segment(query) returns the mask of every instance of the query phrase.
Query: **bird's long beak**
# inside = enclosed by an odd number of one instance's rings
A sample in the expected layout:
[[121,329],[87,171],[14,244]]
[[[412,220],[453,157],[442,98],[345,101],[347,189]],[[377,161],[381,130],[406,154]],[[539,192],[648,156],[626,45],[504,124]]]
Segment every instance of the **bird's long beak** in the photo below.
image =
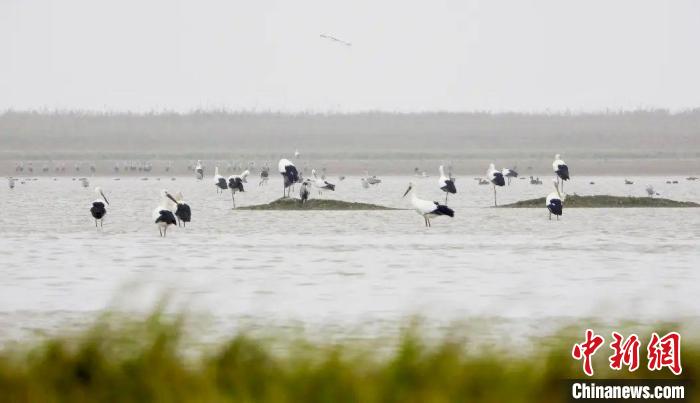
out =
[[402,197],[404,197],[409,193],[412,188],[412,187],[409,186],[408,188]]
[[168,193],[166,193],[166,196],[176,204],[179,204],[175,198],[174,200],[174,197]]
[[101,195],[107,204],[109,205],[109,203],[106,197],[103,192],[100,192]]

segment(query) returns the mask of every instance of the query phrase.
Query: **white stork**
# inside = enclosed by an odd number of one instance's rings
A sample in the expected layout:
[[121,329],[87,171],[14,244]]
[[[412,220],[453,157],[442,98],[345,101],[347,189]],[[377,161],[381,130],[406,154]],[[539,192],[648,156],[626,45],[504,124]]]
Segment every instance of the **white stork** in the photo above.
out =
[[491,163],[488,170],[486,175],[488,180],[492,183],[494,192],[494,206],[497,206],[496,186],[501,187],[505,185],[505,181],[502,173],[495,169],[495,164]]
[[290,161],[286,159],[281,159],[278,164],[278,170],[283,178],[283,198],[289,196],[287,189],[299,181],[299,175],[297,170],[294,164]]
[[219,169],[217,165],[215,168],[214,181],[214,183],[217,189],[217,193],[220,193],[227,189],[228,189],[227,181],[226,180],[223,176],[219,174]]
[[556,192],[552,192],[546,197],[545,204],[549,212],[549,218],[550,220],[553,213],[557,218],[558,221],[560,216],[563,214],[563,205],[565,198],[560,194],[559,190],[558,181],[554,179],[553,183],[555,187]]
[[244,192],[243,183],[247,183],[247,177],[249,174],[249,170],[245,170],[241,175],[233,175],[229,176],[228,181],[228,187],[231,191],[232,198],[233,208],[235,208],[235,196],[234,196],[236,192]]
[[450,217],[454,217],[454,211],[448,207],[440,204],[436,201],[430,201],[421,199],[417,197],[416,193],[413,189],[413,184],[409,182],[408,188],[402,197],[404,197],[411,192],[411,203],[418,214],[424,217],[426,227],[431,227],[430,219],[438,216],[445,215]]
[[556,154],[552,166],[555,173],[557,177],[557,184],[561,178],[561,190],[563,193],[563,182],[570,179],[569,171],[568,167],[564,161],[560,159],[560,154]]
[[176,201],[177,205],[175,215],[178,221],[178,226],[183,225],[181,226],[186,227],[186,223],[191,221],[191,209],[189,205],[185,202],[183,196],[180,191],[176,196]]
[[166,190],[161,190],[161,199],[158,206],[154,210],[152,214],[152,218],[155,224],[158,226],[161,238],[167,236],[167,230],[168,226],[177,224],[176,217],[172,210],[177,204],[177,200]]
[[317,174],[315,169],[312,169],[313,183],[313,184],[318,190],[318,192],[319,196],[322,192],[322,190],[329,190],[334,191],[335,189],[335,185],[330,183],[326,181],[324,177],[318,178]]
[[511,179],[512,178],[518,177],[518,172],[515,171],[515,168],[503,168],[501,172],[505,179],[506,177],[507,179],[507,184],[510,185]]
[[456,194],[457,190],[453,179],[445,175],[443,165],[439,166],[440,177],[438,181],[441,190],[445,192],[445,204],[447,204],[448,197],[449,193]]
[[103,224],[103,219],[107,212],[106,209],[105,204],[110,205],[102,190],[100,187],[96,187],[94,192],[98,195],[98,199],[94,200],[90,209],[90,212],[95,221],[96,229],[98,226],[98,220],[101,229]]

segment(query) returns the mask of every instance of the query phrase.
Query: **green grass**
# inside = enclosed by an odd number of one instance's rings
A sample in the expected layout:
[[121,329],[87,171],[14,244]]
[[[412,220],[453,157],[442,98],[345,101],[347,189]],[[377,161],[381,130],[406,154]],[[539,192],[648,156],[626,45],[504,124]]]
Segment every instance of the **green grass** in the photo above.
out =
[[[671,208],[700,207],[700,204],[692,202],[676,201],[662,198],[597,195],[588,196],[568,195],[565,200],[564,204],[565,208]],[[499,207],[522,208],[543,208],[545,205],[545,197],[540,198],[525,200],[514,203],[501,206]]]
[[241,207],[238,209],[249,210],[396,210],[398,209],[373,204],[365,203],[350,202],[328,199],[311,199],[302,204],[300,199],[292,198],[281,198],[266,204]]
[[[169,319],[156,314],[144,321],[107,320],[73,337],[52,338],[36,345],[6,347],[0,354],[0,402],[275,402],[326,402],[330,403],[363,402],[566,402],[568,397],[564,379],[581,378],[580,364],[570,357],[570,347],[582,338],[582,333],[537,341],[525,351],[491,348],[477,348],[463,338],[451,337],[427,341],[415,328],[379,345],[356,340],[322,343],[296,337],[264,338],[241,333],[198,354],[189,353],[181,318]],[[612,374],[606,365],[607,351],[595,355],[596,376],[600,378],[672,378],[669,372],[649,373],[644,366],[634,373],[624,372]],[[700,346],[686,341],[683,345],[683,378],[695,379],[700,369]]]

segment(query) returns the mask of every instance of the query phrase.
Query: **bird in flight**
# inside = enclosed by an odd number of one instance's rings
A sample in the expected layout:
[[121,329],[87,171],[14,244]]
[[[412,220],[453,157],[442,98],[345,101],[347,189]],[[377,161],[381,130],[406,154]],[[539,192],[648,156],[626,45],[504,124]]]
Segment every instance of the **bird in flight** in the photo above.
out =
[[351,43],[340,39],[330,35],[324,34],[320,34],[320,37],[326,39],[337,42],[344,45],[349,47],[353,45]]

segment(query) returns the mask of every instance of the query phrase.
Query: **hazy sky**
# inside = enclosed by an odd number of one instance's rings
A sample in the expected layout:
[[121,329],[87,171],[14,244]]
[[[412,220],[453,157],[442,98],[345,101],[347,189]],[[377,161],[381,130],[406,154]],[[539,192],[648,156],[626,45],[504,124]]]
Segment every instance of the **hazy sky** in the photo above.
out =
[[[345,111],[376,109],[397,111],[450,110],[543,111],[662,107],[678,109],[700,106],[700,0],[462,0],[446,1],[424,0],[298,0],[292,1],[254,0],[0,0],[0,109],[41,108],[115,110],[186,110],[201,108]],[[353,43],[350,48],[318,37],[324,32]]]

